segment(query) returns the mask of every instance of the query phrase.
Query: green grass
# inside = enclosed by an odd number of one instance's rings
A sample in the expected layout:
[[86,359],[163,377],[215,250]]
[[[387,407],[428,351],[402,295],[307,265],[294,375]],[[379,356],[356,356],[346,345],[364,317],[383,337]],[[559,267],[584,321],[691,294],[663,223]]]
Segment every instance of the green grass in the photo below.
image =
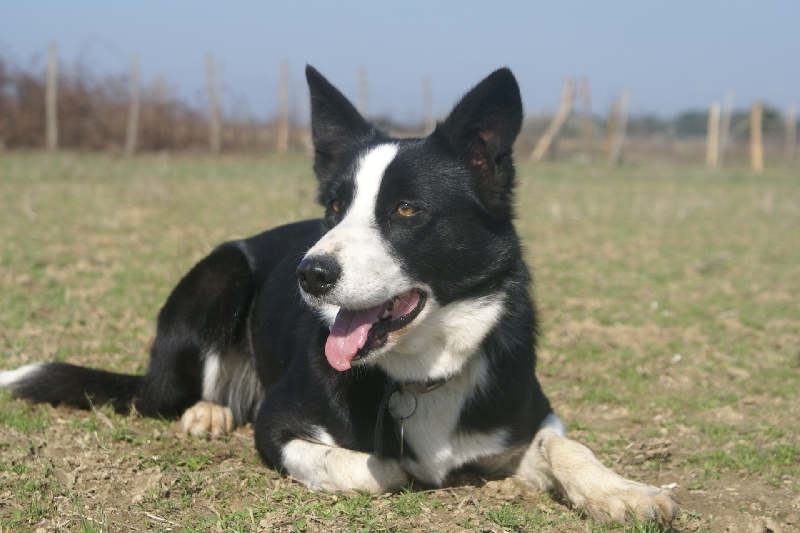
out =
[[[733,478],[751,490],[741,490],[741,508],[765,491],[786,502],[800,492],[800,413],[797,400],[800,383],[800,173],[795,169],[770,169],[758,178],[740,170],[712,173],[690,167],[605,167],[563,163],[520,167],[517,205],[518,228],[534,271],[543,332],[538,370],[543,385],[574,436],[591,446],[606,464],[652,484],[677,481],[686,512],[678,520],[685,528],[713,530],[719,511],[696,495],[719,488]],[[124,159],[101,155],[3,153],[0,166],[0,369],[41,360],[62,360],[128,372],[144,372],[158,309],[180,276],[221,241],[251,235],[275,225],[317,216],[316,189],[307,158],[152,156]],[[217,442],[177,437],[169,421],[120,416],[101,406],[94,413],[27,405],[0,391],[0,495],[0,528],[35,529],[41,524],[85,531],[107,531],[117,525],[186,531],[251,531],[271,527],[287,531],[443,529],[653,531],[653,524],[601,525],[582,520],[548,497],[498,498],[491,482],[450,490],[410,490],[382,498],[310,492],[260,464],[247,429]],[[671,457],[626,466],[629,448],[658,437],[671,440]]]
[[687,459],[687,464],[699,472],[694,482],[698,488],[711,479],[718,479],[727,472],[761,476],[768,484],[779,485],[783,479],[791,478],[796,480],[800,474],[800,447],[793,435],[788,434],[785,428],[764,424],[754,425],[744,424],[698,423],[698,427],[705,436],[709,445],[707,449],[690,454]]
[[50,410],[48,406],[41,406],[31,407],[26,405],[11,401],[12,395],[7,391],[0,391],[0,401],[4,407],[0,411],[0,426],[4,427],[13,428],[25,433],[42,430],[51,424],[50,415]]
[[487,510],[487,516],[490,521],[504,528],[516,531],[529,531],[534,529],[541,524],[539,516],[542,513],[530,513],[523,505],[503,503],[499,508]]

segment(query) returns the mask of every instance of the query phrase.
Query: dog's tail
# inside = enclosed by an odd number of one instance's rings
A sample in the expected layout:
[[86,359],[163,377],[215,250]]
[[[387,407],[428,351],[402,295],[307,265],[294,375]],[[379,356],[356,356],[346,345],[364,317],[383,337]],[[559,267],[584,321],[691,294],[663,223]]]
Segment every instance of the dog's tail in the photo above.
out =
[[144,383],[144,376],[121,374],[57,362],[30,364],[14,370],[0,372],[0,387],[12,390],[16,396],[38,403],[65,404],[84,409],[89,409],[94,405],[111,404],[117,412],[128,412]]

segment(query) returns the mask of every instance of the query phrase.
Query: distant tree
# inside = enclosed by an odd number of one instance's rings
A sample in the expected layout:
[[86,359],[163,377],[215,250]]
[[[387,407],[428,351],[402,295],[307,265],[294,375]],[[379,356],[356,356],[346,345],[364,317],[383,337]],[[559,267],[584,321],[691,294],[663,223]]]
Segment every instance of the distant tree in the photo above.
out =
[[782,136],[784,133],[784,120],[780,111],[775,107],[764,103],[762,113],[762,122],[765,136]]
[[[784,128],[783,117],[778,109],[768,104],[762,105],[762,123],[763,133],[765,137],[783,136],[784,132]],[[734,111],[732,115],[732,130],[734,135],[749,136],[750,128],[750,109]]]
[[631,136],[646,136],[663,135],[669,133],[671,129],[670,125],[670,121],[664,119],[654,114],[646,114],[629,117],[628,121],[627,130]]
[[[681,113],[674,119],[675,134],[680,137],[702,136],[706,134],[708,125],[708,111],[689,110]],[[783,134],[784,125],[782,115],[778,109],[768,104],[764,104],[762,114],[763,131],[765,136],[778,136]],[[733,111],[731,125],[733,135],[749,135],[750,127],[750,109]]]
[[674,120],[674,129],[676,136],[681,137],[702,136],[706,134],[708,121],[708,111],[688,110],[679,114]]

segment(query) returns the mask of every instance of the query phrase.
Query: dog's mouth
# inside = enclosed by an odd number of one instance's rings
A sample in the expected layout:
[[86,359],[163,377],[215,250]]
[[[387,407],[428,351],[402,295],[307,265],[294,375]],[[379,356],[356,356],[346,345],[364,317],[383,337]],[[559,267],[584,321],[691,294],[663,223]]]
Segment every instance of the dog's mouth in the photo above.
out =
[[406,327],[418,316],[426,301],[426,294],[417,288],[396,296],[377,306],[367,309],[358,310],[340,309],[331,328],[325,347],[325,353],[330,365],[338,371],[348,370],[351,366],[351,362],[363,359],[372,351],[385,345],[390,333]]

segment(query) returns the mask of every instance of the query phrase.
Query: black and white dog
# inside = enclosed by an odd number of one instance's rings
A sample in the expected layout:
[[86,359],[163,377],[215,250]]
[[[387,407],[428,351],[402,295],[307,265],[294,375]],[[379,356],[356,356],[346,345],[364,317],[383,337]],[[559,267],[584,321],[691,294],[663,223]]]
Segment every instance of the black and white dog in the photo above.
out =
[[530,293],[531,279],[513,223],[514,169],[511,150],[523,118],[518,84],[509,69],[497,70],[472,89],[427,138],[392,139],[365,120],[342,94],[310,66],[306,72],[311,95],[314,166],[325,218],[286,225],[247,239],[222,244],[180,280],[161,311],[147,375],[122,375],[60,363],[35,364],[0,373],[0,384],[33,401],[83,406],[110,401],[121,412],[133,406],[144,415],[181,417],[181,428],[188,433],[220,435],[238,424],[253,422],[257,450],[266,463],[282,470],[313,489],[383,492],[395,490],[414,480],[436,487],[464,466],[518,476],[542,491],[553,489],[594,518],[624,520],[628,515],[670,522],[677,508],[669,495],[656,488],[622,478],[599,463],[588,449],[568,438],[535,377],[536,314]]

